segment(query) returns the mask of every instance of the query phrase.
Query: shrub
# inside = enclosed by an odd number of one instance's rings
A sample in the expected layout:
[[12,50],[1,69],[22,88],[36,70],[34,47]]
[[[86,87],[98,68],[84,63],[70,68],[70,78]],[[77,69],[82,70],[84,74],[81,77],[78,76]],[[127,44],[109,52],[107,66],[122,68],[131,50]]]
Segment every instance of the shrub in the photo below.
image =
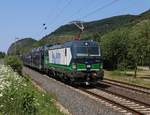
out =
[[0,65],[0,115],[63,115],[63,113],[62,113],[57,109],[52,100],[52,96],[51,96],[46,93],[39,91],[33,86],[31,81],[29,80],[31,79],[25,79],[25,77],[22,77],[12,70],[11,68],[4,65]]
[[5,56],[5,52],[0,52],[0,59],[4,58]]
[[5,64],[10,66],[14,71],[19,73],[20,75],[22,72],[22,67],[23,65],[21,61],[18,57],[14,56],[7,56],[6,58],[5,56],[4,62]]
[[31,84],[24,79],[24,78],[19,76],[16,72],[13,72],[13,70],[7,67],[3,66],[1,67],[0,68],[0,72],[2,75],[0,80],[1,86],[0,90],[1,94],[0,99],[0,113],[11,115],[20,115],[18,114],[27,115],[31,115],[36,114],[37,110],[36,109],[35,90],[33,89]]

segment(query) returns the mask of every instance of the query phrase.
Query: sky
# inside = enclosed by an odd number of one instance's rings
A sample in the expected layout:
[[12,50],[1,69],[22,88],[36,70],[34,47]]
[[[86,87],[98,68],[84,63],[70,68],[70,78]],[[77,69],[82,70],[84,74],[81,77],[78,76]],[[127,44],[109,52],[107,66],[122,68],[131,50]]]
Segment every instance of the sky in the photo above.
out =
[[[0,0],[0,51],[5,51],[6,53],[10,45],[14,42],[15,42],[16,38],[21,39],[29,37],[39,40],[40,39],[44,36],[54,31],[59,27],[62,25],[67,24],[72,21],[75,20],[89,21],[98,20],[110,17],[119,15],[130,14],[137,15],[149,9],[150,9],[150,0]],[[43,24],[46,24],[47,28],[46,30],[44,29]]]

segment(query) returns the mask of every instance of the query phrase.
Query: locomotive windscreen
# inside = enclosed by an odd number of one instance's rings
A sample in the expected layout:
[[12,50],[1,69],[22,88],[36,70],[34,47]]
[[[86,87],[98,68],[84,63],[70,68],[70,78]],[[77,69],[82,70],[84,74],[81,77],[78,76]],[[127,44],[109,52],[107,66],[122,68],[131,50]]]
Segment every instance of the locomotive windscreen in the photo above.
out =
[[100,56],[100,51],[99,47],[90,47],[86,46],[84,47],[78,47],[74,48],[76,49],[76,56]]

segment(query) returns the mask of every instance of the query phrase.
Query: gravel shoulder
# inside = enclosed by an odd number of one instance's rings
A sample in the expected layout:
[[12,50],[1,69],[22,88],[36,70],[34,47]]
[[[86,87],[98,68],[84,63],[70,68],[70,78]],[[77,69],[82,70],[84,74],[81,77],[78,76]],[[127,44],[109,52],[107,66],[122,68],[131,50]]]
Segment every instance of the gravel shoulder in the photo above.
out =
[[53,79],[50,78],[45,75],[43,75],[37,72],[26,67],[24,67],[23,70],[24,73],[30,75],[32,80],[33,80],[39,85],[46,91],[50,93],[52,93],[57,96],[57,101],[59,101],[64,107],[68,109],[71,114],[76,115],[119,115],[122,114],[112,108],[108,106],[103,102],[103,103],[101,102],[97,99],[87,94],[82,92],[77,89],[73,88]]

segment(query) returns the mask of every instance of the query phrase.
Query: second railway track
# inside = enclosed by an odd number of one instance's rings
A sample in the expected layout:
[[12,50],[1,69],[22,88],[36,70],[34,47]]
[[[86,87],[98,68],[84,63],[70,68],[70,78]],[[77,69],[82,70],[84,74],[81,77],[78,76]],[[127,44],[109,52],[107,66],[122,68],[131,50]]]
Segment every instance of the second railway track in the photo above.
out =
[[83,91],[103,101],[105,101],[113,107],[111,108],[113,108],[119,111],[124,114],[129,115],[150,115],[150,105],[139,101],[134,100],[124,96],[113,93],[108,91],[100,90],[96,88],[89,89],[81,88],[77,88]]
[[150,88],[148,88],[136,85],[130,84],[127,83],[114,80],[104,78],[106,79],[103,80],[103,84],[104,83],[108,84],[113,85],[124,88],[137,92],[148,95],[150,95]]
[[132,99],[129,98],[121,95],[117,94],[107,91],[106,92],[103,88],[96,86],[95,86],[91,88],[85,87],[87,88],[81,87],[74,87],[86,93],[87,94],[91,95],[93,97],[97,98],[98,100],[111,108],[112,108],[120,113],[127,115],[150,115],[150,104],[146,104],[142,102]]

